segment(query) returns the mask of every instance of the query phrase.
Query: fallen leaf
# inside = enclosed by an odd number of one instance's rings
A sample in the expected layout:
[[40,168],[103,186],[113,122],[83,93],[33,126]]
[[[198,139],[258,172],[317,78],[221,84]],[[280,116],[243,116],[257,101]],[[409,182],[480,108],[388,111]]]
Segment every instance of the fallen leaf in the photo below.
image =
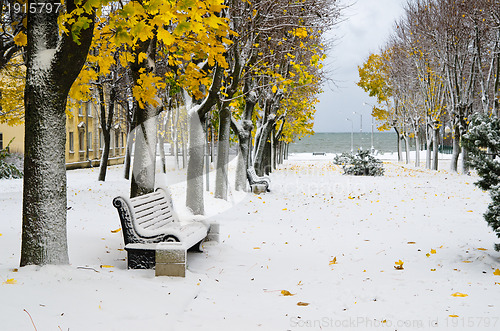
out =
[[455,293],[450,296],[457,297],[467,297],[468,295],[469,294],[465,294],[458,292]]
[[281,210],[286,211],[287,211],[287,208],[284,208]]
[[283,296],[293,296],[296,294],[293,294],[286,290],[282,290],[281,293]]
[[1,232],[0,234],[0,238],[2,236]]
[[472,261],[466,260],[461,262],[465,263],[472,263]]
[[260,247],[255,247],[252,249],[260,249]]
[[457,315],[449,315],[449,317],[454,317],[452,318],[460,317]]
[[427,255],[425,256],[430,257],[430,254],[428,253],[425,254]]
[[416,244],[416,242],[415,242],[409,241],[411,242],[407,242],[407,244]]
[[500,269],[496,269],[493,273],[494,275],[499,276],[500,276]]
[[487,251],[487,249],[483,248],[477,248],[477,250],[483,251]]
[[472,210],[468,210],[467,212],[474,212]]
[[111,233],[116,233],[121,231],[121,228],[119,228],[115,230],[111,230]]
[[429,269],[432,271],[436,271],[436,269]]
[[337,260],[335,256],[329,263],[329,265],[332,265],[337,264]]
[[8,279],[2,284],[8,284],[12,285],[17,283],[17,280],[13,279]]
[[308,303],[303,302],[299,302],[298,301],[297,306],[307,306],[310,304]]
[[99,267],[104,268],[114,268],[114,266],[108,265],[102,265]]
[[404,268],[403,266],[404,262],[400,260],[395,262],[396,266],[393,267],[397,270],[403,270]]
[[435,249],[431,249],[430,253],[432,254],[436,254],[436,250]]

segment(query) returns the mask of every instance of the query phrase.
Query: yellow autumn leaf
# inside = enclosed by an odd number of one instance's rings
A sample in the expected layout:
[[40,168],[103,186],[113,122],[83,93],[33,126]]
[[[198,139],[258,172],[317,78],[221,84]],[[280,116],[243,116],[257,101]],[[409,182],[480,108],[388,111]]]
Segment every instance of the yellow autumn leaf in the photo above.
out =
[[407,242],[407,244],[416,244],[416,242],[415,242],[409,241],[411,242]]
[[472,263],[472,261],[466,260],[461,262],[465,263]]
[[436,254],[436,250],[435,249],[431,249],[430,253],[432,254]]
[[483,248],[477,248],[477,250],[484,251],[488,250],[487,249]]
[[460,317],[457,315],[449,315],[449,317],[454,317],[452,318]]
[[396,265],[393,267],[397,270],[403,270],[404,268],[403,266],[404,262],[400,260],[395,262]]
[[303,302],[299,302],[298,301],[297,306],[307,306],[310,304],[308,303]]
[[114,266],[108,265],[102,265],[99,267],[104,268],[114,268]]
[[283,296],[294,296],[295,294],[290,293],[288,290],[282,290],[281,293]]
[[26,46],[27,44],[27,37],[25,33],[23,32],[19,32],[13,39],[16,45],[19,46]]
[[500,269],[496,269],[493,273],[494,275],[499,276],[500,276]]
[[428,253],[425,254],[427,255],[425,256],[430,257],[430,254]]
[[458,292],[455,293],[450,296],[457,297],[467,297],[468,295],[469,294],[465,294]]
[[259,247],[256,247],[252,248],[257,250],[258,249],[262,249]]
[[17,280],[13,279],[8,279],[2,284],[11,284],[9,285],[17,284]]
[[329,265],[332,265],[337,264],[337,260],[335,256],[329,263]]
[[277,92],[277,86],[273,86],[272,88],[272,92],[275,93]]
[[115,230],[111,230],[112,233],[116,233],[121,231],[121,228],[119,228]]
[[0,234],[0,238],[2,236],[1,232]]

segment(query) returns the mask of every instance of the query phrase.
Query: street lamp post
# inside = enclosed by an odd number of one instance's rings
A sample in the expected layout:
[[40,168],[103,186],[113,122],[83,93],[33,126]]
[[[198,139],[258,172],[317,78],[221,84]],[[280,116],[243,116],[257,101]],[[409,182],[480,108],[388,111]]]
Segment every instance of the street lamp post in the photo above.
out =
[[[371,152],[373,155],[375,151],[374,146],[374,125],[373,116],[371,116]],[[368,106],[373,106],[365,102],[363,102],[364,107],[365,106],[370,105]]]
[[353,154],[353,121],[351,119],[347,118],[346,119],[346,120],[351,122],[351,154]]

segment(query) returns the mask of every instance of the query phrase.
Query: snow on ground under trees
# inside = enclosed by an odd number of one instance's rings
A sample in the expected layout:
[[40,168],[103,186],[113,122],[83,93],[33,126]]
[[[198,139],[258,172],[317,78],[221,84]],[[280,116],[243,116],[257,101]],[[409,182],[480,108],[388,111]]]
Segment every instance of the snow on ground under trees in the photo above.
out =
[[[130,183],[122,178],[122,166],[110,167],[106,183],[97,182],[98,168],[68,171],[68,241],[71,266],[19,267],[21,229],[22,180],[0,180],[0,313],[2,330],[35,330],[71,330],[266,330],[403,329],[500,330],[500,253],[493,251],[493,245],[497,239],[482,217],[489,201],[488,195],[474,186],[475,177],[453,174],[443,170],[437,172],[386,161],[384,177],[344,177],[339,167],[332,164],[330,156],[310,160],[295,156],[272,175],[271,192],[258,196],[247,193],[233,193],[229,202],[214,199],[212,193],[206,192],[205,206],[211,218],[221,224],[221,242],[206,244],[204,253],[189,253],[187,278],[154,277],[154,270],[127,270],[118,215],[111,202],[114,196],[128,194]],[[184,218],[188,215],[182,206],[185,199],[185,172],[170,170],[166,176],[158,175],[159,184],[170,183],[179,212]],[[234,162],[229,169],[234,174]]]

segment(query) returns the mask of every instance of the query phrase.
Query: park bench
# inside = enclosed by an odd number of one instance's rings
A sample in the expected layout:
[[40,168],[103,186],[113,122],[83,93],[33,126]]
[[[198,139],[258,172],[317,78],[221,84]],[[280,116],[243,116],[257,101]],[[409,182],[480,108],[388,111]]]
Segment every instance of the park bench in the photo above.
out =
[[128,269],[148,269],[155,268],[156,276],[185,276],[186,260],[186,251],[192,248],[201,252],[203,241],[218,241],[218,223],[209,224],[202,221],[180,221],[174,210],[170,192],[165,188],[158,188],[155,192],[129,199],[121,196],[114,198],[113,204],[117,209],[120,218],[127,256]]
[[250,167],[247,171],[247,178],[249,182],[252,192],[258,194],[271,191],[269,189],[270,181],[269,177],[265,176],[260,177],[256,174],[255,169],[254,167]]

